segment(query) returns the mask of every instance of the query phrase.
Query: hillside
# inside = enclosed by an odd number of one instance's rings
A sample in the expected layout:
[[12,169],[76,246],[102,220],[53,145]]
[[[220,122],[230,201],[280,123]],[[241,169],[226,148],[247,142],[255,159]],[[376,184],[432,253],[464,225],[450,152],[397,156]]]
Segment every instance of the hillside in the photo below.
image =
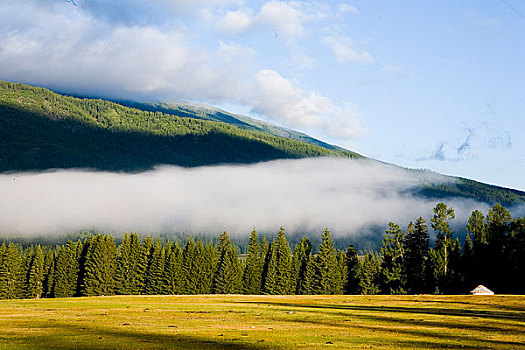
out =
[[[188,167],[221,164],[245,164],[280,159],[292,159],[312,157],[364,158],[358,154],[313,138],[305,134],[254,119],[229,113],[212,107],[181,104],[147,104],[125,101],[126,105],[99,99],[79,98],[61,95],[46,89],[27,85],[0,81],[0,172],[45,170],[55,168],[86,168],[111,171],[141,171],[150,169],[157,165],[164,164]],[[466,179],[456,178],[456,180],[436,183],[431,181],[416,189],[413,194],[438,200],[451,197],[473,198],[491,204],[498,202],[504,205],[525,203],[525,192],[488,185]],[[421,170],[406,171],[425,175]]]
[[0,171],[27,170],[40,170],[52,168],[74,168],[81,167],[117,171],[137,171],[149,169],[158,164],[167,164],[183,166],[195,166],[228,163],[251,163],[276,159],[330,156],[354,158],[360,156],[350,151],[330,149],[254,130],[244,129],[224,122],[176,116],[160,112],[145,111],[98,99],[82,99],[60,95],[45,89],[19,84],[0,82]]
[[224,122],[235,126],[242,129],[264,132],[274,136],[283,137],[323,147],[332,150],[344,150],[343,148],[333,145],[327,143],[300,132],[282,127],[277,125],[241,115],[233,114],[223,110],[209,106],[184,103],[143,103],[131,101],[115,101],[126,106],[146,111],[157,112],[174,115],[181,117],[185,117]]

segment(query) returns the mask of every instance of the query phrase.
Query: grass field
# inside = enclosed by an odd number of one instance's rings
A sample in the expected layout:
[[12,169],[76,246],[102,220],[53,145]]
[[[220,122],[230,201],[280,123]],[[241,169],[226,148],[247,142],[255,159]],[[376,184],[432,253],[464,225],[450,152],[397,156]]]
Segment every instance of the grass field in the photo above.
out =
[[418,349],[439,348],[462,349],[525,349],[525,296],[278,296],[209,295],[205,296],[128,296],[0,301],[0,349],[165,349],[381,349]]

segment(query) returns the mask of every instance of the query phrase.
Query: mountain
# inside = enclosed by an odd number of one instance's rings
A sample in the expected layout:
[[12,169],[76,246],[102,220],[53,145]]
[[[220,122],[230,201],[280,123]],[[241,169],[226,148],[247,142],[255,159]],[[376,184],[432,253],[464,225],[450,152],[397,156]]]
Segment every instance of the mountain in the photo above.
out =
[[243,129],[267,133],[275,136],[282,137],[315,145],[332,150],[347,151],[339,146],[329,144],[303,133],[249,117],[230,113],[226,111],[206,105],[202,105],[185,103],[169,103],[165,102],[157,103],[144,103],[132,101],[114,101],[123,105],[146,111],[159,112],[184,117],[223,122],[237,127]]
[[233,123],[188,116],[189,112],[182,116],[127,107],[113,102],[97,99],[83,99],[60,95],[45,89],[16,83],[0,82],[0,171],[29,170],[42,170],[52,168],[90,168],[115,171],[137,171],[149,169],[158,164],[168,164],[184,166],[195,166],[228,163],[250,163],[278,159],[325,156],[358,158],[362,156],[350,151],[298,141],[291,138],[279,137],[253,127],[240,128]]
[[[356,153],[321,141],[304,134],[254,119],[229,113],[212,107],[184,104],[148,104],[133,102],[115,102],[99,99],[80,98],[61,95],[46,89],[27,85],[0,81],[0,172],[45,170],[55,168],[87,168],[112,171],[141,171],[150,169],[157,165],[168,164],[188,167],[219,164],[245,164],[278,159],[293,159],[311,157],[338,157],[356,159],[364,157]],[[525,203],[525,192],[485,184],[456,177],[455,181],[435,182],[430,181],[414,190],[413,194],[427,198],[443,199],[449,197],[471,198],[491,204],[498,202],[505,205]],[[425,171],[404,169],[408,172],[424,175]]]

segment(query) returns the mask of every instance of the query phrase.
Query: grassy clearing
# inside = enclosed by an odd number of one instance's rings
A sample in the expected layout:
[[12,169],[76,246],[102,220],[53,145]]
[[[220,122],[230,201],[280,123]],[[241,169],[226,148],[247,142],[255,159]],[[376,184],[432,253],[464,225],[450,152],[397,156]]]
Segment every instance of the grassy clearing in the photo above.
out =
[[444,348],[465,349],[525,349],[525,296],[277,296],[207,295],[203,296],[128,296],[0,301],[0,349],[31,349],[42,348],[65,349],[318,349],[412,349]]

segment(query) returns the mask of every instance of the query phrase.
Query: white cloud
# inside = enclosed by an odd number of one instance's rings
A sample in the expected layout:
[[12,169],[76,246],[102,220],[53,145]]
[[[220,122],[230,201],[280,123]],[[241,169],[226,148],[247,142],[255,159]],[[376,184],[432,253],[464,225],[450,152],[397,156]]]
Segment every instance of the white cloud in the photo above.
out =
[[[363,134],[355,109],[337,105],[329,98],[315,91],[305,91],[300,86],[271,69],[256,70],[255,65],[256,51],[233,42],[217,41],[217,47],[200,45],[198,34],[194,33],[183,23],[171,23],[163,25],[146,25],[132,18],[112,23],[112,19],[125,2],[100,1],[100,8],[88,2],[78,2],[79,7],[55,2],[40,3],[28,0],[24,2],[24,11],[18,6],[9,6],[4,2],[0,3],[0,78],[7,80],[29,83],[71,93],[123,99],[186,100],[215,104],[227,103],[245,106],[287,127],[317,128],[329,136],[349,137]],[[291,38],[304,33],[303,22],[323,16],[323,7],[309,7],[301,3],[271,1],[263,5],[259,13],[253,17],[247,10],[244,16],[262,25],[274,25],[281,34]],[[297,67],[311,68],[315,61],[304,53],[297,56]],[[170,6],[183,5],[166,1],[150,5],[153,9],[163,6],[169,14]],[[137,0],[130,3],[130,8],[147,10],[147,2]],[[108,8],[106,17],[95,17],[96,12]]]
[[298,38],[303,37],[306,31],[305,24],[319,19],[326,18],[327,14],[327,9],[321,5],[316,6],[303,2],[294,2],[270,1],[263,4],[256,14],[253,9],[245,7],[241,7],[234,10],[227,10],[219,21],[218,28],[224,32],[231,34],[238,34],[246,31],[268,29],[272,35],[275,33],[289,41],[293,41]]
[[348,14],[346,13],[355,14],[359,14],[359,13],[358,9],[354,6],[347,3],[343,3],[338,6],[338,9],[341,14]]
[[235,34],[239,33],[244,31],[252,25],[254,20],[251,10],[246,8],[242,8],[235,11],[228,9],[226,13],[219,24],[219,28],[223,31]]
[[360,62],[364,63],[373,61],[372,55],[365,50],[358,50],[354,42],[350,37],[340,36],[328,36],[323,38],[323,43],[329,46],[335,56],[337,62],[341,64],[349,62]]
[[325,135],[338,138],[348,138],[362,136],[367,133],[358,120],[359,113],[356,106],[347,102],[342,108],[336,105],[328,98],[315,92],[306,92],[296,86],[273,70],[262,70],[257,73],[253,90],[254,94],[249,99],[249,103],[254,106],[252,110],[286,126],[300,128],[319,128]]

